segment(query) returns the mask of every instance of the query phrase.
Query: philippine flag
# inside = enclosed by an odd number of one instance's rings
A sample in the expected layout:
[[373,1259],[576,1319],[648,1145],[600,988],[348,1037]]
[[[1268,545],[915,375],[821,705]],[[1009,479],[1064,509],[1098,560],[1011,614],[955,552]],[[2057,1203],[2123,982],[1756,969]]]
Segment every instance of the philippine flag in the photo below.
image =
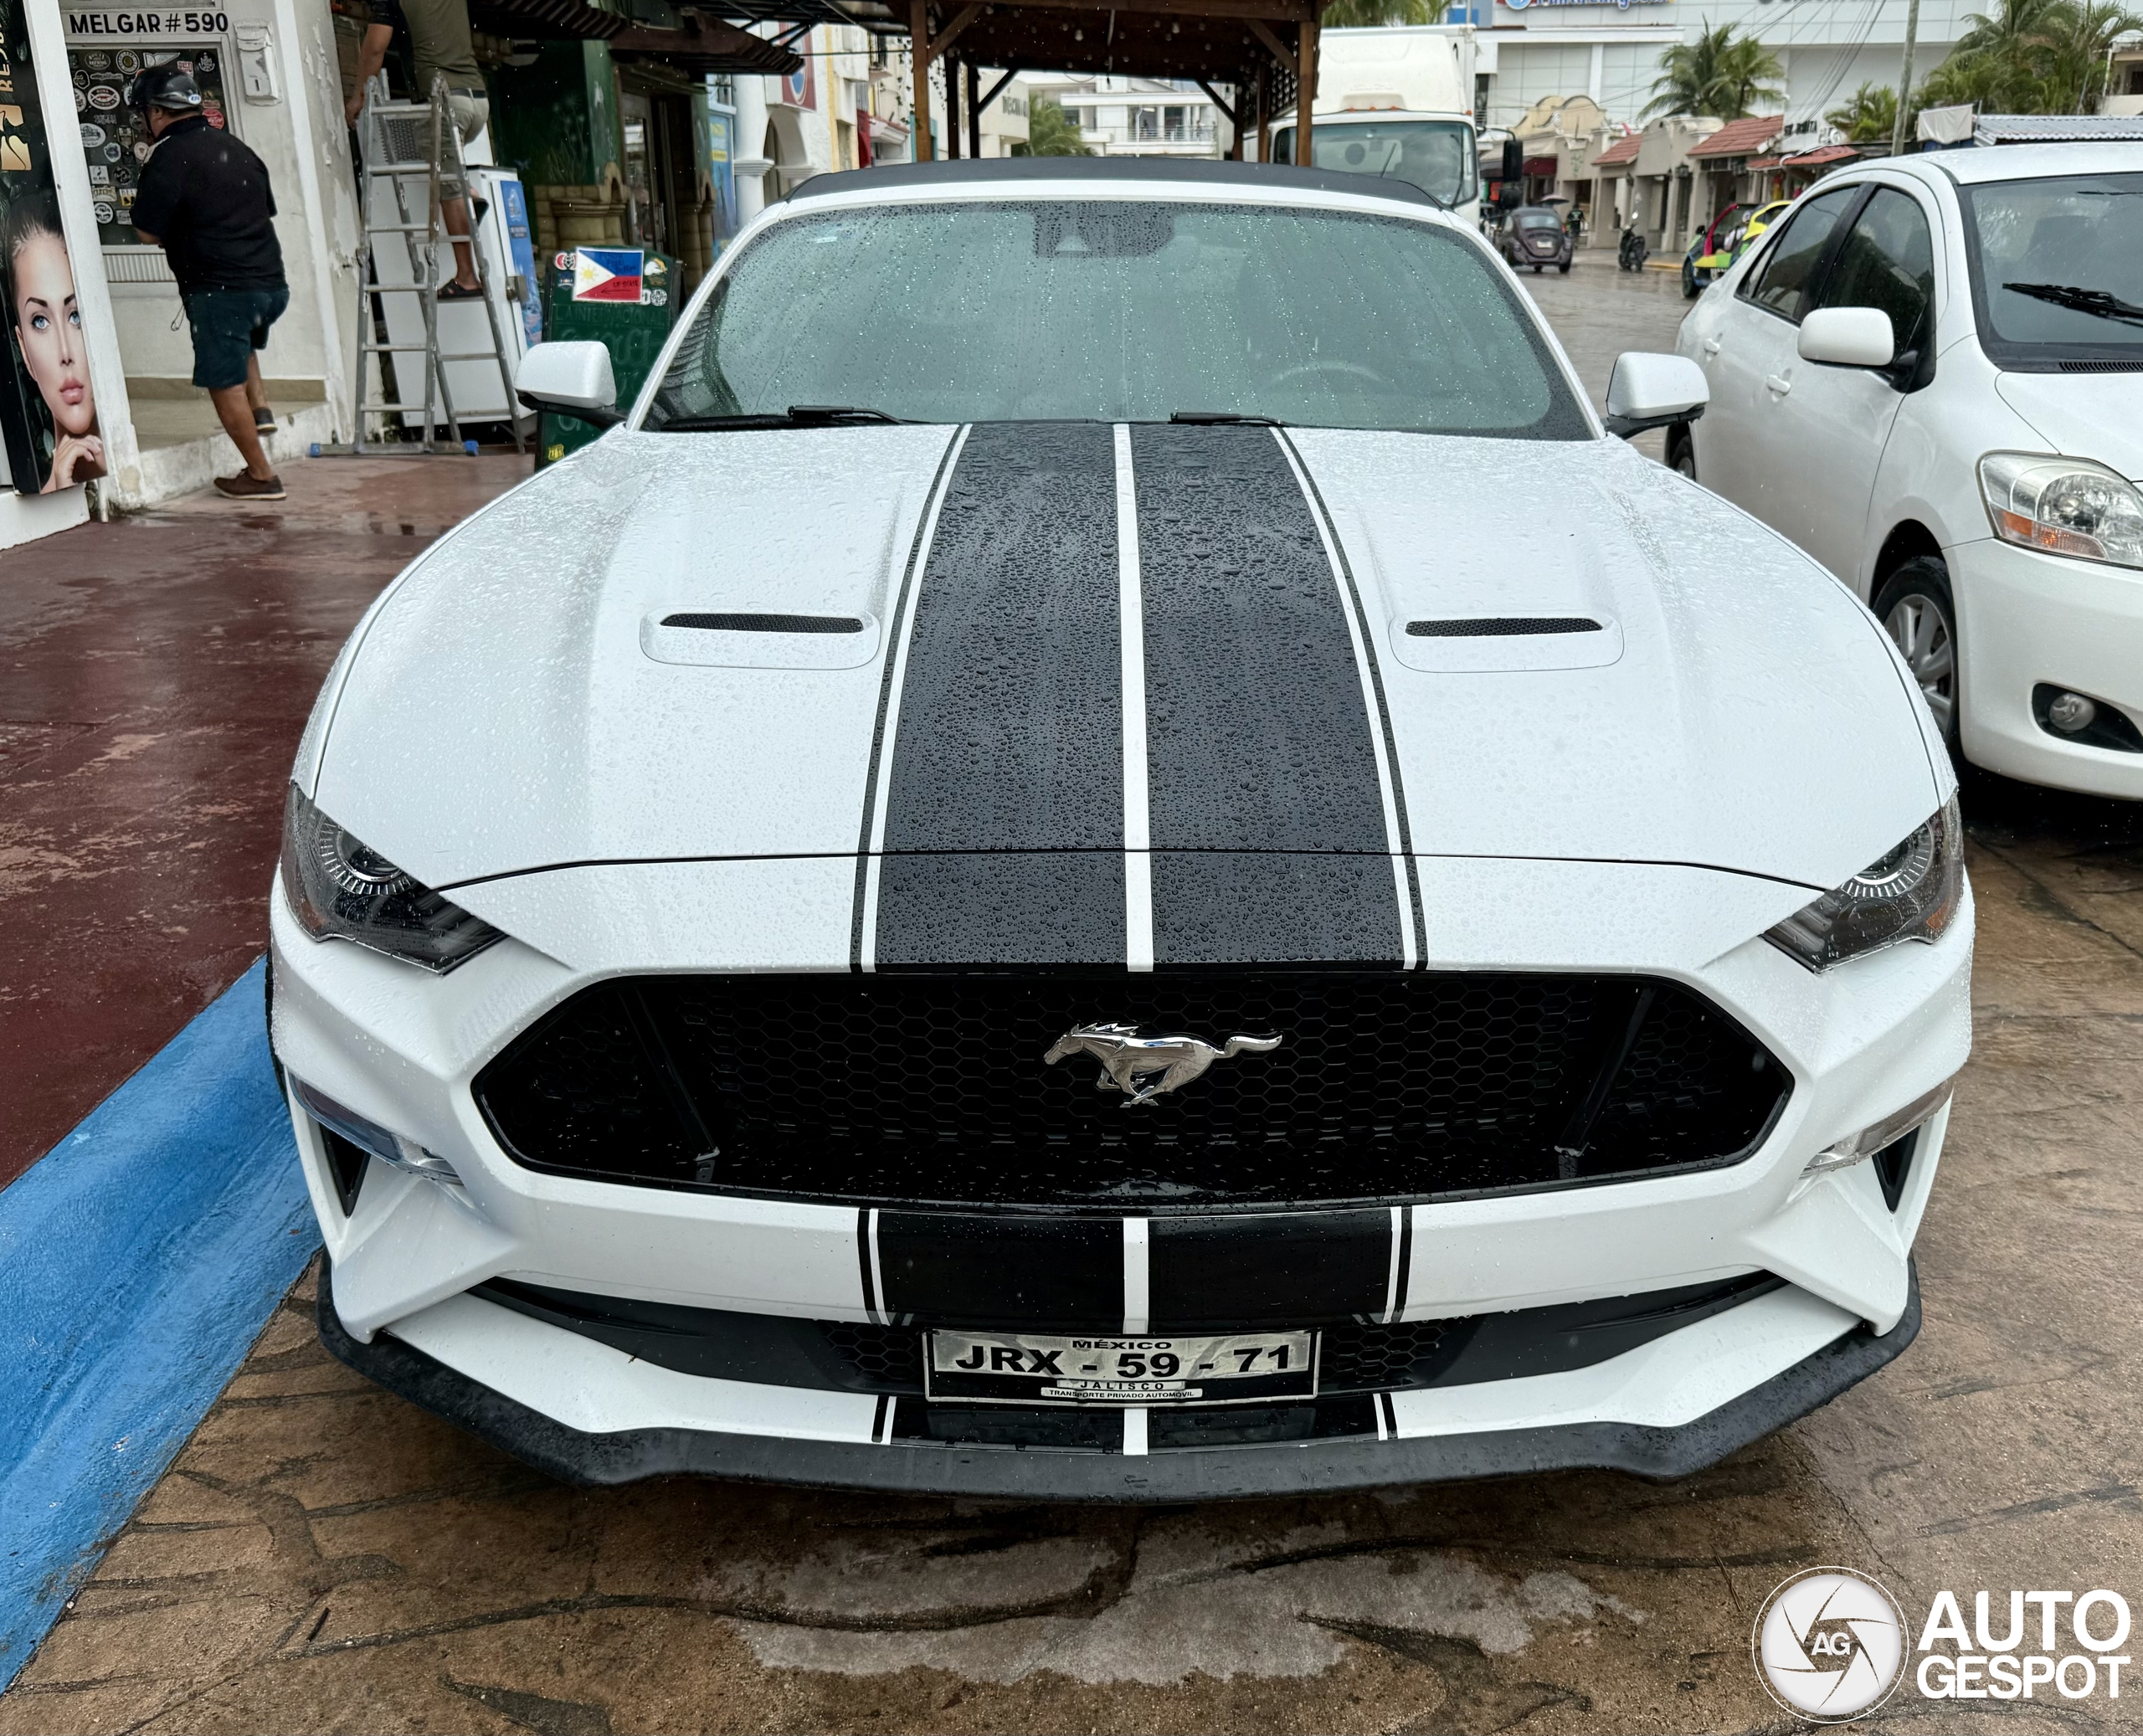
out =
[[643,251],[639,249],[579,249],[575,251],[573,300],[639,304],[642,299]]

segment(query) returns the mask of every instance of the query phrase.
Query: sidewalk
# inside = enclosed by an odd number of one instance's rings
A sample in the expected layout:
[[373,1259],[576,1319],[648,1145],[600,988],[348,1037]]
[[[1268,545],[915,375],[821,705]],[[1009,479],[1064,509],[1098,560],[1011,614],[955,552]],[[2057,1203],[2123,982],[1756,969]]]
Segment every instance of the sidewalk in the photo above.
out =
[[341,644],[371,598],[435,535],[528,474],[524,458],[323,460],[285,465],[288,501],[245,507],[206,491],[131,517],[85,526],[8,552],[0,601],[0,1187],[39,1158],[248,968],[265,947],[266,898],[278,846],[283,783],[313,696]]

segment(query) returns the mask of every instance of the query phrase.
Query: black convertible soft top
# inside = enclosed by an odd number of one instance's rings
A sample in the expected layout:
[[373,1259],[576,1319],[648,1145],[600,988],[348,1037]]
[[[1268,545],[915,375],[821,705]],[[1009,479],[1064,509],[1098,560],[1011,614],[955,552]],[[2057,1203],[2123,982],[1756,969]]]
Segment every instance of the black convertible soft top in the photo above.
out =
[[979,182],[1042,188],[1053,182],[1124,181],[1303,190],[1377,198],[1446,209],[1424,190],[1399,178],[1321,169],[1206,159],[1042,157],[959,160],[885,166],[817,175],[786,193],[785,203],[852,192],[929,186],[957,186]]

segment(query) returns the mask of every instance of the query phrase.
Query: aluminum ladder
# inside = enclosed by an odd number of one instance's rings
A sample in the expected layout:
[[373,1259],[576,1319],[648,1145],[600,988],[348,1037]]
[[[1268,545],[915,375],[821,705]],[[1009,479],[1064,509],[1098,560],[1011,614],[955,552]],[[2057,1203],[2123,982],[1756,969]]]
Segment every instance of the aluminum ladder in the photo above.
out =
[[[353,437],[347,448],[324,449],[364,455],[367,418],[419,415],[424,453],[467,450],[444,362],[491,360],[497,367],[517,451],[529,450],[482,247],[475,234],[475,196],[442,80],[435,79],[429,102],[392,102],[382,74],[373,80],[358,122],[361,231],[357,261],[358,308],[356,363],[359,396]],[[452,248],[444,223],[440,185],[450,168],[471,208],[470,244],[491,336],[490,350],[445,352],[439,349],[437,290],[441,280],[440,249]],[[394,343],[378,297],[415,294],[423,310],[423,342]],[[407,286],[381,283],[376,238],[390,234],[405,237],[413,281]],[[394,366],[395,398],[386,398],[387,357],[422,355],[423,402],[409,401],[407,369]],[[413,213],[410,178],[421,174],[426,183],[422,221]],[[408,442],[374,441],[374,452],[408,451]],[[433,432],[443,413],[451,444],[438,444]],[[372,357],[378,357],[379,398],[372,398]]]

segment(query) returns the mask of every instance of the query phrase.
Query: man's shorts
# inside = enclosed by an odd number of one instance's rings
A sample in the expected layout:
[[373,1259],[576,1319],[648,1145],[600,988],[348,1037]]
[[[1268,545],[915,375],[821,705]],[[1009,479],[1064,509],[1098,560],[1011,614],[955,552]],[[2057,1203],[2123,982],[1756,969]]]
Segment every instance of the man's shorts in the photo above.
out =
[[[459,89],[448,91],[448,113],[464,150],[488,124],[489,103],[486,96]],[[444,200],[466,197],[468,192],[464,178],[455,174],[446,159],[449,154],[442,150],[441,197]]]
[[270,327],[286,311],[289,297],[287,286],[270,290],[211,290],[195,292],[184,299],[196,357],[191,382],[197,387],[215,391],[245,383],[250,352],[265,348]]

